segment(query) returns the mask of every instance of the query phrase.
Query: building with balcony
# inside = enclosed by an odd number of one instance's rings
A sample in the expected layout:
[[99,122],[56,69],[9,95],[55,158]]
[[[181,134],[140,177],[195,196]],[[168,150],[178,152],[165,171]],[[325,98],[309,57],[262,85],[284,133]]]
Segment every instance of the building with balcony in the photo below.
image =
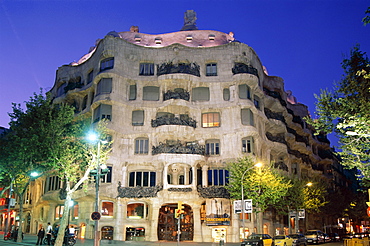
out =
[[[267,163],[273,162],[276,168],[288,174],[307,178],[314,173],[324,175],[324,171],[331,167],[333,160],[323,153],[330,150],[329,142],[324,135],[315,136],[312,129],[302,119],[309,114],[306,106],[297,102],[290,92],[285,90],[283,80],[278,77],[268,75],[255,51],[247,45],[236,40],[234,34],[208,30],[197,30],[193,11],[186,11],[184,26],[181,31],[156,35],[140,33],[137,26],[126,32],[110,32],[78,61],[58,68],[54,85],[50,92],[56,103],[66,102],[76,107],[76,113],[90,116],[92,122],[108,119],[108,128],[113,139],[112,152],[107,163],[110,172],[103,178],[100,187],[100,208],[102,217],[99,223],[102,237],[117,240],[176,241],[177,224],[174,213],[179,201],[183,202],[185,211],[181,224],[181,239],[197,242],[209,242],[217,239],[217,234],[224,233],[227,242],[238,242],[241,238],[241,222],[239,214],[234,214],[229,194],[225,188],[229,175],[226,163],[251,154],[257,160]],[[63,183],[55,175],[37,179],[34,185],[40,193],[30,213],[32,230],[35,234],[38,224],[47,222],[58,223],[64,209],[60,194]],[[94,187],[92,183],[89,191],[81,190],[75,192],[70,222],[79,228],[79,237],[94,238],[94,221],[89,217],[94,210]],[[272,235],[288,226],[284,219],[272,220],[270,212],[264,214],[264,232]],[[256,229],[254,216],[246,215],[245,228],[251,233]]]

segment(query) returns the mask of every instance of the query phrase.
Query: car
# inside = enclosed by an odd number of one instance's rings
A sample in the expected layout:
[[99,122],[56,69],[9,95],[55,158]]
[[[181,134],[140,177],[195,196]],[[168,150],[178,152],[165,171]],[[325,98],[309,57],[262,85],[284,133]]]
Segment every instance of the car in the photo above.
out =
[[315,244],[324,243],[325,241],[324,233],[322,231],[318,230],[308,230],[305,234],[305,235],[307,239],[307,243],[310,244]]
[[246,238],[241,244],[241,246],[245,246],[249,245],[254,246],[274,246],[273,241],[273,239],[270,235],[266,234],[252,234]]
[[332,241],[331,240],[331,239],[329,235],[325,233],[323,233],[324,237],[324,243]]
[[341,241],[341,239],[339,235],[337,234],[339,233],[328,233],[329,237],[330,237],[331,241],[336,242]]
[[292,246],[293,244],[294,239],[287,235],[278,235],[273,237],[274,243],[274,245],[279,246]]
[[299,233],[297,234],[292,234],[288,235],[292,238],[293,238],[293,246],[306,246],[307,244],[307,237],[306,239],[305,235]]

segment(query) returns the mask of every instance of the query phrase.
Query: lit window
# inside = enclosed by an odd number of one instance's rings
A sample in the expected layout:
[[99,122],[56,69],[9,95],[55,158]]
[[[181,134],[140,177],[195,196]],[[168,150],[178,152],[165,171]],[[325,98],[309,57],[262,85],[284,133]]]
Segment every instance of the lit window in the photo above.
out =
[[111,58],[107,58],[101,61],[100,66],[100,71],[109,70],[107,69],[112,69],[114,66],[114,57],[109,57]]
[[254,153],[254,141],[253,137],[248,137],[243,139],[242,140],[242,152],[245,153]]
[[208,185],[211,186],[223,186],[227,184],[229,180],[229,172],[228,170],[218,169],[214,169],[212,170],[208,170]]
[[206,67],[206,76],[217,76],[217,64],[215,63],[209,63],[211,64],[207,64]]
[[138,186],[145,187],[154,187],[156,184],[156,172],[151,172],[145,171],[143,172],[130,172],[129,177],[129,187],[134,187]]
[[218,140],[207,140],[206,143],[206,155],[219,155],[220,153],[220,141]]
[[148,205],[147,205],[143,203],[132,203],[127,205],[127,218],[130,219],[142,219],[147,217],[148,213]]
[[144,76],[150,76],[154,75],[154,64],[152,63],[142,63],[141,62],[140,67],[139,75]]
[[105,201],[102,202],[102,207],[101,212],[102,216],[113,216],[113,202]]
[[208,128],[213,127],[219,127],[220,125],[220,117],[219,113],[205,113],[203,114],[202,115],[202,127]]
[[146,138],[137,138],[139,139],[135,139],[135,154],[148,154],[149,148],[149,140]]
[[254,126],[254,117],[253,112],[249,109],[241,109],[241,121],[242,125],[247,125]]

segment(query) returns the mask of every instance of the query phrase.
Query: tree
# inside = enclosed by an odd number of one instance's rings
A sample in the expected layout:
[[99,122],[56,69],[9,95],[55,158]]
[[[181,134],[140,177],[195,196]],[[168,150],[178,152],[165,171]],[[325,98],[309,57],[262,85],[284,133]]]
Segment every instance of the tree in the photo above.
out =
[[365,26],[370,23],[370,14],[369,16],[370,12],[370,8],[369,6],[365,12],[365,14],[368,14],[362,19],[364,20],[362,20]]
[[306,119],[318,130],[317,134],[322,132],[327,134],[334,132],[339,138],[339,149],[341,150],[338,154],[342,160],[342,164],[350,168],[356,168],[360,170],[362,176],[365,180],[370,178],[370,165],[368,165],[370,161],[370,116],[369,112],[370,104],[370,62],[365,52],[360,52],[358,45],[351,50],[350,59],[343,59],[342,66],[346,74],[343,78],[335,87],[333,92],[327,90],[322,90],[320,95],[315,95],[317,100],[316,105],[316,113],[318,117],[316,120]]
[[241,187],[243,184],[244,190],[244,198],[251,199],[255,208],[253,211],[259,215],[257,230],[262,233],[262,223],[261,219],[262,214],[267,208],[280,202],[282,197],[286,195],[287,191],[291,186],[290,181],[285,178],[269,165],[262,166],[261,168],[254,168],[255,161],[251,157],[247,157],[228,164],[228,168],[230,173],[229,183],[227,187],[230,194],[233,199],[241,199]]

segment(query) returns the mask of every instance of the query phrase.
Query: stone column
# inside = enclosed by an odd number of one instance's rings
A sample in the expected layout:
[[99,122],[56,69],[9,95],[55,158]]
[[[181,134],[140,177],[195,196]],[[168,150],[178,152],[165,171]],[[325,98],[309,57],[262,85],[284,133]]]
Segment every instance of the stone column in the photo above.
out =
[[159,205],[155,204],[152,204],[152,209],[151,216],[152,216],[149,220],[150,230],[149,228],[145,228],[146,232],[145,239],[147,241],[158,241],[158,236],[157,232],[158,228],[159,208],[160,209]]
[[193,207],[193,218],[194,224],[193,222],[194,228],[194,232],[193,241],[196,242],[203,242],[203,236],[201,222],[200,209],[200,205],[198,204],[194,204]]
[[203,187],[207,187],[208,186],[207,177],[208,169],[208,165],[203,165],[202,168],[202,185]]
[[123,221],[125,220],[124,215],[124,207],[123,202],[121,198],[117,198],[116,211],[116,225],[114,229],[114,239],[117,240],[122,240],[126,239],[124,237],[125,234]]

